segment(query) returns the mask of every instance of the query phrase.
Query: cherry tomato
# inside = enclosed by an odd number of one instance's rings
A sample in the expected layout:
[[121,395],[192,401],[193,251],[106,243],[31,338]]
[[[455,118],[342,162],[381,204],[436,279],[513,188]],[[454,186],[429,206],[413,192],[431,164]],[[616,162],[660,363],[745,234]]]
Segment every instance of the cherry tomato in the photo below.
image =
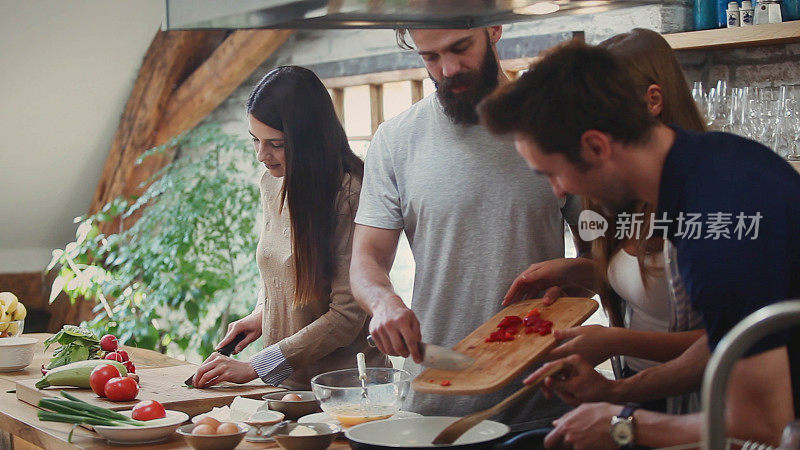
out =
[[116,377],[120,377],[120,372],[116,367],[110,364],[103,364],[94,368],[91,373],[89,379],[90,385],[93,391],[100,397],[106,397],[105,388],[107,382],[111,379]]
[[104,388],[106,397],[110,400],[115,401],[129,401],[135,399],[139,389],[138,385],[134,379],[129,377],[117,377],[115,378],[111,378],[106,384]]
[[164,407],[159,402],[152,400],[146,400],[138,403],[133,407],[131,417],[136,420],[146,421],[150,420],[163,418],[166,417],[166,412]]
[[103,351],[116,351],[118,347],[118,341],[116,337],[109,334],[105,334],[100,340],[100,346]]
[[106,355],[104,359],[115,361],[122,363],[124,361],[121,355],[117,352],[111,352]]

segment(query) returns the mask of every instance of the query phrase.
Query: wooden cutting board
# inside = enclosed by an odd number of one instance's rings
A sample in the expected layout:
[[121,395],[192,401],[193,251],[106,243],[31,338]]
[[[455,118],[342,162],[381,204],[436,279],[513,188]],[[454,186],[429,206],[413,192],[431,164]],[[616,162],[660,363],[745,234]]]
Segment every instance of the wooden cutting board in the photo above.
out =
[[[129,402],[113,402],[97,396],[91,389],[63,388],[80,399],[95,405],[114,410],[126,410],[132,408],[138,401],[151,399],[159,401],[166,409],[181,411],[193,416],[211,410],[212,408],[230,404],[236,396],[260,399],[264,394],[284,389],[265,385],[259,379],[244,385],[228,383],[205,389],[191,389],[183,385],[183,381],[195,372],[198,366],[191,364],[150,369],[136,371],[140,378],[140,389],[136,400]],[[36,389],[35,384],[38,379],[20,380],[16,384],[17,399],[36,406],[42,397],[60,397],[60,387],[52,387],[45,389]]]
[[[411,384],[416,391],[425,393],[445,395],[469,395],[491,393],[503,387],[522,374],[525,369],[544,358],[549,351],[557,345],[552,333],[541,337],[538,333],[526,334],[522,328],[513,341],[487,343],[485,340],[505,316],[515,315],[524,318],[534,307],[539,309],[542,319],[552,321],[552,329],[565,329],[581,324],[598,309],[598,303],[591,298],[562,297],[550,306],[543,306],[541,299],[529,299],[508,306],[455,345],[453,349],[475,359],[475,364],[462,371],[447,371],[427,368]],[[445,380],[450,382],[449,386],[440,385]]]

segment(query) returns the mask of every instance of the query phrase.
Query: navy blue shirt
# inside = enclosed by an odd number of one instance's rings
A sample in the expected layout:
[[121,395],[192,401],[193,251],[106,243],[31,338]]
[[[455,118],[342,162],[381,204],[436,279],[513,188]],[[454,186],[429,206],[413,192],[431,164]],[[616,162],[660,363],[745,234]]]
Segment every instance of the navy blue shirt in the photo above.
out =
[[[657,219],[662,219],[668,238],[677,248],[679,270],[693,306],[703,316],[712,352],[724,335],[743,318],[764,306],[783,300],[800,298],[800,174],[767,147],[741,137],[724,133],[697,133],[675,128],[676,139],[664,163],[660,185]],[[790,361],[796,415],[800,404],[800,332],[795,328],[768,337],[758,343],[748,352],[748,356],[787,345]]]

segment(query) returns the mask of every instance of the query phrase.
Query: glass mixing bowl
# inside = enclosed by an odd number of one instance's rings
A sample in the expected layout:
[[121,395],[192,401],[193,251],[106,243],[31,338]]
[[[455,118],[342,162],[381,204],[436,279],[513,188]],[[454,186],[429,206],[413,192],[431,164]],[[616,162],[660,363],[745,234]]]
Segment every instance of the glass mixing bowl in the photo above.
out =
[[390,417],[399,411],[409,391],[412,377],[407,371],[391,368],[366,368],[366,379],[363,386],[357,369],[347,369],[324,373],[316,376],[311,381],[312,389],[323,410],[346,427],[370,421],[385,419]]

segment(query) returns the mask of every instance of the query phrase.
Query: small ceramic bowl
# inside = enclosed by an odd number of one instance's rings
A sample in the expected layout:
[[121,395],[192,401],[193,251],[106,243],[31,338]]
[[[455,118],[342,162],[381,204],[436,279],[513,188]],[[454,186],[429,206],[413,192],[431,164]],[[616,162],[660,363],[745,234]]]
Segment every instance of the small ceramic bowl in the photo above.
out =
[[[296,420],[303,416],[316,412],[321,411],[319,402],[312,391],[282,391],[267,394],[262,397],[268,404],[270,410],[279,411],[283,413],[286,419]],[[288,394],[296,394],[302,398],[298,401],[282,401],[281,399]]]
[[[272,436],[281,448],[288,450],[323,450],[329,447],[337,434],[342,430],[337,426],[324,423],[306,423],[304,424],[292,423],[278,433],[273,434]],[[297,433],[298,427],[306,427],[301,430],[311,429],[317,434],[309,435],[292,435],[293,432]]]
[[19,337],[12,337],[0,338],[0,372],[9,372],[23,369],[31,364],[34,353],[34,348],[39,341],[34,338],[21,336]]
[[274,425],[284,420],[284,414],[278,411],[273,411],[269,410],[265,411],[262,410],[255,413],[248,419],[244,422],[251,428],[244,439],[250,442],[269,442],[273,440],[271,436],[265,436],[264,432]]
[[239,432],[235,433],[219,435],[192,435],[191,433],[196,424],[189,424],[182,426],[177,429],[178,433],[183,436],[187,443],[193,448],[197,450],[232,450],[240,443],[249,429],[247,425],[236,423],[237,427],[239,428]]

